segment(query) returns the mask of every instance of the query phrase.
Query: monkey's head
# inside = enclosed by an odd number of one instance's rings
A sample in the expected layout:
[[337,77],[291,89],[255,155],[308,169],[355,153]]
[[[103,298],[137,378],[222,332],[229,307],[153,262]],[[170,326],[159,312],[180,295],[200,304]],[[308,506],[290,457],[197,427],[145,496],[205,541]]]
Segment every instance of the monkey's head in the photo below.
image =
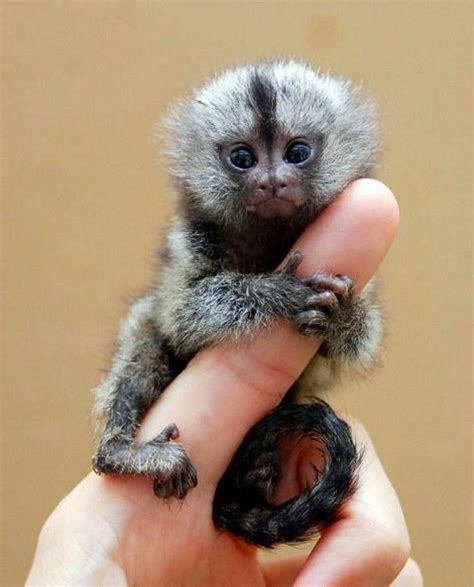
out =
[[351,88],[347,82],[318,74],[304,64],[295,62],[273,62],[240,67],[223,73],[195,92],[191,98],[177,105],[168,120],[168,150],[174,162],[173,167],[185,212],[223,225],[241,229],[248,225],[275,223],[281,220],[289,224],[306,225],[343,190],[350,181],[369,174],[374,164],[378,148],[374,106],[359,90]]

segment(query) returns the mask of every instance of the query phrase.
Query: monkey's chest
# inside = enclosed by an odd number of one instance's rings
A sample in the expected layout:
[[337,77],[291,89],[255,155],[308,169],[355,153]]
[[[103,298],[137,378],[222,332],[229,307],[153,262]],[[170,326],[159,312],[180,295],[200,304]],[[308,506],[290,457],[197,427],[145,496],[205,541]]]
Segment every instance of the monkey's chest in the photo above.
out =
[[243,273],[254,274],[270,272],[275,270],[284,258],[288,248],[287,244],[274,243],[270,245],[251,242],[229,242],[225,248],[225,252],[223,260],[223,269],[229,271],[237,271]]

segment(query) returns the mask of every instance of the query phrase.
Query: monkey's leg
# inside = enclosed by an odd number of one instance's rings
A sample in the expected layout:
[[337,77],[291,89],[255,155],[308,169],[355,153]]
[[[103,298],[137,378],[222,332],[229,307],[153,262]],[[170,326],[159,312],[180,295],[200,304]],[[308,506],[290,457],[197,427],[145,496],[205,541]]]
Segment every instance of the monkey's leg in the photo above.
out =
[[[355,488],[359,455],[352,439],[348,425],[337,417],[329,406],[320,399],[311,404],[303,405],[283,404],[254,426],[247,435],[219,483],[214,500],[214,518],[216,525],[254,544],[269,547],[277,544],[304,540],[334,521],[342,505]],[[308,440],[314,444],[309,454],[304,450],[300,460],[289,474],[294,476],[301,490],[296,496],[275,505],[274,498],[276,488],[285,473],[282,469],[282,443],[290,442],[290,451],[298,451],[298,446],[291,446],[291,440],[307,444]]]
[[197,484],[196,472],[183,447],[174,441],[179,437],[179,429],[172,423],[150,442],[139,444],[133,440],[141,420],[152,403],[174,377],[171,366],[171,354],[164,343],[153,318],[153,306],[151,298],[144,298],[134,305],[121,330],[118,349],[108,376],[96,390],[95,413],[106,422],[93,461],[93,469],[99,473],[148,475],[154,478],[154,491],[158,496],[184,498],[187,492]]

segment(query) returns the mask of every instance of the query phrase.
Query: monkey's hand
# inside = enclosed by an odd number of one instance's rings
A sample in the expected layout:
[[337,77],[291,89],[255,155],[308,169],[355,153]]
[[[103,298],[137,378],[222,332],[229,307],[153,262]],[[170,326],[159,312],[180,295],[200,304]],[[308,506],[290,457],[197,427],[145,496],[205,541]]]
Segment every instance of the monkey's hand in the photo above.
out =
[[[301,333],[323,341],[319,351],[321,355],[329,357],[339,357],[349,361],[359,361],[365,367],[373,361],[380,343],[382,329],[380,312],[372,299],[373,282],[369,283],[359,296],[355,291],[352,279],[345,275],[334,275],[323,273],[317,273],[300,279],[307,288],[305,299],[294,315],[293,322]],[[294,252],[281,272],[295,274],[302,260],[302,253]]]

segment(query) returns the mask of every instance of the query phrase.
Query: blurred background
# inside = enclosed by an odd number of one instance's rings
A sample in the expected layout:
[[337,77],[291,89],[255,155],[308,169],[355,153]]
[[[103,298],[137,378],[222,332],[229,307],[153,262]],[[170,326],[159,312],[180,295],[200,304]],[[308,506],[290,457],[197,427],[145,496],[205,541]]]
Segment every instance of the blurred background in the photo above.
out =
[[347,386],[331,395],[333,403],[351,411],[366,424],[402,502],[412,536],[413,554],[422,568],[427,586],[471,586],[471,368],[470,303],[471,197],[472,3],[447,2],[220,2],[2,2],[3,247],[3,490],[3,586],[22,585],[30,564],[39,528],[58,501],[89,471],[92,432],[90,389],[97,383],[108,361],[119,321],[129,301],[147,286],[152,274],[154,249],[171,214],[170,183],[153,139],[153,127],[172,102],[218,70],[240,63],[274,56],[303,58],[313,65],[362,83],[378,100],[382,114],[385,150],[378,176],[393,189],[401,206],[400,234],[381,271],[389,322],[384,365],[370,380]]

